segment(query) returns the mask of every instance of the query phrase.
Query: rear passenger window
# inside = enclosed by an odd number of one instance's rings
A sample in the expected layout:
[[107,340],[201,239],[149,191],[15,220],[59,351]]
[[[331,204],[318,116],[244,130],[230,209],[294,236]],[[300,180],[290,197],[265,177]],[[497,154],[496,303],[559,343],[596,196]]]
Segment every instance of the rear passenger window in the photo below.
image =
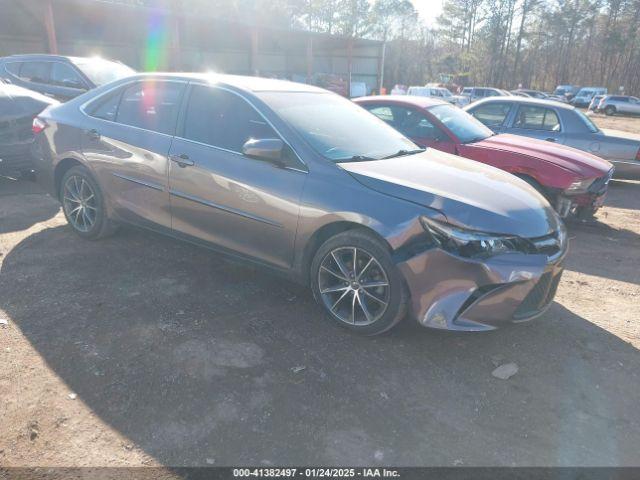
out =
[[507,103],[499,103],[496,102],[492,103],[488,103],[477,107],[470,113],[477,119],[485,125],[490,127],[501,126],[503,125],[508,114],[511,108],[511,105]]
[[49,72],[51,64],[50,62],[24,62],[20,70],[19,77],[24,80],[36,83],[49,83]]
[[[182,83],[158,81],[138,82],[124,90],[117,111],[116,122],[166,134],[174,133],[181,97],[184,87]],[[103,115],[108,115],[109,108],[106,104]]]
[[560,131],[560,122],[555,112],[548,108],[533,106],[520,106],[518,112],[514,126],[517,128],[538,130],[553,131]]
[[122,91],[121,89],[116,92],[106,96],[105,98],[101,98],[96,104],[90,106],[89,110],[89,114],[94,117],[110,121],[115,121],[121,96],[122,96]]
[[76,71],[69,65],[59,62],[53,62],[51,69],[51,84],[63,87],[81,89],[84,87],[84,83]]
[[193,86],[186,111],[183,136],[184,138],[235,152],[241,153],[243,145],[250,139],[267,139],[280,138],[277,134],[252,106],[236,94],[221,89],[202,86]]

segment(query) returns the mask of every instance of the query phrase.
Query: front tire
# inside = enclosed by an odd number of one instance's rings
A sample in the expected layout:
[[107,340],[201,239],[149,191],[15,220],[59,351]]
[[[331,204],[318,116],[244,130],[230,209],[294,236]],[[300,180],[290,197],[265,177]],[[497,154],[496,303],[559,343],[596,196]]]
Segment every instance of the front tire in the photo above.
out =
[[616,108],[613,106],[608,106],[604,109],[604,113],[608,116],[611,116],[615,114],[616,112]]
[[94,240],[106,237],[115,231],[115,226],[107,216],[103,194],[99,186],[92,176],[88,169],[82,166],[75,166],[68,170],[63,177],[60,186],[59,196],[63,209],[65,217],[75,233],[85,239]]
[[390,329],[403,319],[406,313],[409,295],[403,277],[394,263],[387,247],[373,235],[363,230],[350,230],[331,237],[316,252],[310,268],[310,282],[315,299],[325,310],[329,317],[339,325],[363,335],[378,335]]

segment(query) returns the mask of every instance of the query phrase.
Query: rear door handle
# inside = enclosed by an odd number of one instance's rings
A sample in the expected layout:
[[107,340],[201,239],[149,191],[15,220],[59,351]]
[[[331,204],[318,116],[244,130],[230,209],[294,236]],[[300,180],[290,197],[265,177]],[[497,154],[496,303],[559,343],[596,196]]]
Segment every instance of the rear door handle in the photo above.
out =
[[100,134],[96,129],[92,129],[87,131],[87,136],[92,140],[99,140],[100,138]]
[[556,139],[555,139],[551,137],[544,139],[549,142],[556,142]]
[[189,166],[193,166],[195,164],[193,160],[190,159],[188,155],[184,154],[179,154],[181,155],[170,155],[170,160],[176,163],[182,168]]

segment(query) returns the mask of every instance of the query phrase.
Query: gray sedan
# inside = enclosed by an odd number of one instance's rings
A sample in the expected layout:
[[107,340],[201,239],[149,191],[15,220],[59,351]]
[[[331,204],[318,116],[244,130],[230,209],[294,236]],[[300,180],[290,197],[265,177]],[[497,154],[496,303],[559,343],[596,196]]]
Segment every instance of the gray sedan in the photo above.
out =
[[464,109],[496,133],[508,133],[526,136],[563,144],[597,155],[615,164],[614,178],[640,179],[640,136],[613,130],[601,130],[581,111],[569,105],[556,102],[529,98],[515,97],[482,99]]
[[424,326],[456,330],[490,330],[501,324],[533,318],[547,309],[556,291],[567,246],[564,225],[547,201],[525,182],[501,170],[430,149],[426,151],[364,109],[339,96],[311,86],[259,78],[178,74],[138,76],[112,83],[43,113],[34,122],[39,126],[36,176],[61,203],[70,227],[82,238],[95,239],[109,234],[120,222],[139,225],[263,265],[310,286],[316,299],[334,322],[363,334],[378,334],[393,327],[407,312]]

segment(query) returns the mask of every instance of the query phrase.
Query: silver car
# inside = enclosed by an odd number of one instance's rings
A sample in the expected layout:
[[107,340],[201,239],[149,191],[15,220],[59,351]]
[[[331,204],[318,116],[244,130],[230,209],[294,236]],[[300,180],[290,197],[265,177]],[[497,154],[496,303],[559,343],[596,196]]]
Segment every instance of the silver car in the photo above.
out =
[[629,96],[609,95],[602,98],[598,106],[598,110],[605,113],[607,115],[623,114],[640,115],[640,101],[637,97]]
[[47,109],[33,121],[37,131],[36,178],[60,201],[71,228],[83,238],[96,239],[111,233],[119,223],[135,224],[257,263],[310,286],[318,302],[334,322],[363,334],[378,334],[391,328],[408,313],[422,325],[442,329],[479,331],[538,316],[549,306],[559,282],[567,246],[564,225],[546,200],[525,182],[501,170],[430,149],[426,151],[359,106],[335,94],[303,84],[250,77],[156,74],[135,76],[98,89],[58,107]]
[[557,102],[518,97],[484,99],[465,107],[466,111],[497,133],[508,133],[526,136],[563,144],[597,155],[613,163],[615,167],[614,178],[640,179],[640,135],[612,130],[601,130],[580,110],[570,105]]
[[511,93],[501,89],[485,87],[464,87],[460,94],[453,96],[451,104],[452,103],[461,107],[472,103],[483,98],[501,96],[511,96]]

